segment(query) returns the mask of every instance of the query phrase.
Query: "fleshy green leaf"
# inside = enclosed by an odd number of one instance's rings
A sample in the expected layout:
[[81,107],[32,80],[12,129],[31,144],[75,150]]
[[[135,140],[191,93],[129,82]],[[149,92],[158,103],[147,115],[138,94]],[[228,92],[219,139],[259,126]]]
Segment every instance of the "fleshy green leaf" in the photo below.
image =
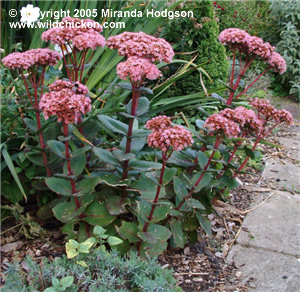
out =
[[67,223],[72,220],[83,212],[84,208],[85,207],[78,208],[78,210],[74,200],[69,201],[71,202],[63,202],[56,205],[53,209],[54,216],[59,220],[64,223]]
[[208,161],[208,159],[206,155],[201,151],[198,151],[197,155],[198,159],[198,163],[202,170],[203,168],[204,170],[204,168],[206,165]]
[[47,144],[52,151],[53,152],[58,156],[62,158],[65,158],[65,144],[59,141],[53,140],[49,140],[47,143]]
[[[137,111],[136,112],[136,116],[140,116],[144,114],[148,111],[150,103],[149,104],[149,100],[145,97],[140,97],[138,101]],[[131,110],[132,100],[130,100],[130,102],[126,105],[126,109],[127,113],[131,114]]]
[[211,223],[209,219],[201,214],[202,213],[197,212],[196,215],[199,222],[201,226],[208,235],[211,236],[212,234],[211,227]]
[[96,201],[89,205],[86,209],[84,213],[85,213],[84,221],[85,221],[92,225],[106,226],[113,222],[115,220],[115,216],[110,215],[104,204],[97,201]]
[[132,223],[124,221],[122,221],[122,225],[119,227],[116,226],[116,229],[119,234],[123,239],[127,239],[129,242],[134,243],[138,242],[139,240],[138,235],[137,237],[138,228],[137,224],[132,222]]
[[128,125],[112,118],[107,116],[101,115],[99,115],[97,116],[101,123],[103,123],[105,127],[112,131],[113,132],[125,135],[127,135],[128,129]]
[[119,160],[110,152],[106,150],[99,148],[95,147],[94,149],[93,147],[93,151],[98,158],[102,161],[108,164],[114,165],[121,166],[121,164]]
[[129,164],[129,168],[140,170],[147,171],[149,171],[153,169],[159,169],[163,166],[159,163],[157,163],[148,161],[144,161],[140,160],[141,161],[136,160],[135,161],[131,161]]
[[70,196],[72,195],[72,191],[70,181],[66,179],[51,177],[47,178],[46,177],[45,181],[48,187],[53,191],[58,194],[65,196]]
[[23,120],[27,127],[34,132],[37,132],[37,125],[36,121],[33,120],[29,118],[24,118]]
[[175,245],[181,248],[184,248],[185,242],[184,235],[182,230],[182,226],[181,222],[180,222],[176,220],[171,220],[170,222],[170,226],[172,235]]

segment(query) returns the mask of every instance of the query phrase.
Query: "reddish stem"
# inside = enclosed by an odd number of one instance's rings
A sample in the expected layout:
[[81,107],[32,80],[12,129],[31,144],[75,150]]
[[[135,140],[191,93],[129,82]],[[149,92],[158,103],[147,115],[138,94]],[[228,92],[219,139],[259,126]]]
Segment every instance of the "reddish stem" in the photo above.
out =
[[234,76],[235,66],[235,61],[236,55],[234,47],[233,50],[233,54],[232,69],[230,81],[230,86],[232,89],[233,85]]
[[67,61],[65,57],[63,46],[61,44],[61,48],[64,62],[68,77],[71,82],[72,82],[72,79],[69,71],[67,65],[68,65]]
[[[198,186],[207,170],[210,164],[215,152],[215,150],[213,150],[213,151],[210,156],[207,162],[207,163],[203,169],[202,173],[190,191],[181,201],[177,207],[176,206],[175,210],[180,210],[180,209],[187,199],[191,197],[196,187]],[[219,137],[217,136],[214,147],[214,149],[216,149],[218,148],[222,141],[221,137]]]
[[[74,174],[71,168],[71,163],[69,149],[69,144],[67,139],[65,142],[65,153],[66,161],[67,165],[68,175],[71,176]],[[72,191],[72,195],[76,193],[76,189],[75,182],[73,178],[70,178],[70,182]],[[68,137],[68,123],[67,125],[64,121],[63,124],[63,129],[64,137]],[[76,202],[76,207],[79,208],[81,207],[80,200],[79,202],[78,197],[74,196],[75,204]]]
[[[136,113],[138,102],[140,92],[136,86],[136,84],[132,82],[132,96],[131,111],[131,115],[135,117]],[[130,118],[128,129],[126,145],[125,152],[125,154],[130,153],[131,149],[131,145],[132,137],[133,130],[134,118]],[[126,179],[128,176],[128,170],[129,160],[126,160],[124,163],[123,168],[123,172],[122,179]]]
[[249,86],[236,96],[236,98],[238,98],[244,94],[246,92],[252,87],[254,83],[258,81],[270,68],[269,67],[264,71],[256,78],[254,80]]
[[[147,230],[151,220],[152,220],[154,212],[156,208],[160,193],[162,184],[163,184],[163,177],[166,165],[166,162],[168,158],[169,158],[171,154],[168,156],[166,155],[168,154],[163,152],[162,155],[163,162],[160,175],[159,182],[159,186],[158,184],[156,195],[152,203],[152,207],[149,215],[147,218],[148,221],[146,222],[143,228],[143,232],[147,232]],[[137,244],[138,255],[140,255],[141,241],[142,243],[141,239]]]

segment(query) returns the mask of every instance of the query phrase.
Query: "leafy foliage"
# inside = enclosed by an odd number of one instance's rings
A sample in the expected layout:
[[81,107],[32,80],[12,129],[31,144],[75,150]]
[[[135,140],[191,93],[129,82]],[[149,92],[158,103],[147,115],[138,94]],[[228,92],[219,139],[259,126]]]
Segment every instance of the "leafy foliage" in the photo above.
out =
[[[201,79],[203,80],[203,84],[208,88],[220,88],[218,81],[219,79],[224,80],[227,75],[228,67],[228,63],[226,59],[225,50],[223,46],[218,42],[217,37],[219,32],[218,25],[214,17],[214,11],[212,1],[196,1],[184,2],[183,9],[186,10],[192,10],[194,13],[194,19],[182,18],[177,18],[173,20],[169,20],[168,25],[165,29],[164,35],[167,40],[177,44],[176,49],[181,52],[193,52],[193,55],[197,56],[193,63],[206,63],[201,67],[208,72],[211,79],[209,79],[204,75],[198,72],[191,74],[184,79],[176,82],[176,86],[172,92],[173,95],[177,95],[190,94],[198,91],[202,88]],[[180,58],[187,60],[191,60],[191,55],[181,55]],[[176,70],[176,64],[171,65],[171,70]]]
[[[66,256],[56,258],[52,261],[44,260],[40,265],[29,256],[25,258],[24,263],[28,268],[28,274],[23,271],[19,263],[6,264],[4,273],[5,277],[5,284],[2,288],[2,292],[15,291],[22,291],[27,292],[44,290],[48,292],[67,291],[94,291],[101,292],[152,291],[179,292],[183,290],[176,286],[176,282],[172,275],[172,271],[167,269],[162,269],[155,259],[140,259],[135,253],[131,253],[126,257],[121,257],[116,251],[108,252],[103,248],[91,249],[90,253],[82,253],[76,259],[67,259]],[[89,265],[81,265],[83,261]]]
[[300,101],[300,83],[299,79],[300,71],[300,61],[299,63],[300,53],[299,35],[300,19],[300,5],[299,1],[290,1],[272,0],[270,6],[271,11],[270,18],[273,28],[267,36],[276,47],[276,50],[285,58],[287,65],[287,72],[281,76],[276,76],[274,84],[278,83],[285,86],[283,87],[288,90],[291,95],[295,96],[296,100]]

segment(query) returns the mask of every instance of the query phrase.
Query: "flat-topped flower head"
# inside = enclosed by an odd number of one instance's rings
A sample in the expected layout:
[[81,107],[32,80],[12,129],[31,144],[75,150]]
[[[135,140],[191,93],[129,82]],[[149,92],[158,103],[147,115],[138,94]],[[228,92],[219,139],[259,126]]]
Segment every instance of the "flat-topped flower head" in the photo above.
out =
[[236,28],[228,28],[230,29],[226,29],[220,33],[219,37],[219,41],[224,45],[227,45],[231,47],[241,48],[244,47],[245,43],[250,37],[250,36],[246,31]]
[[185,148],[192,145],[193,141],[192,137],[192,133],[181,126],[175,125],[174,126],[167,128],[162,129],[158,131],[154,131],[148,136],[147,140],[148,144],[150,147],[159,149],[163,152],[165,153],[170,149],[177,151],[183,150]]
[[91,111],[91,99],[84,94],[87,93],[87,88],[79,83],[78,88],[77,86],[78,91],[74,90],[74,84],[70,82],[62,80],[58,80],[53,84],[49,86],[50,92],[43,95],[40,102],[39,107],[43,112],[46,120],[51,116],[57,116],[59,122],[63,121],[66,123],[75,123],[78,121],[82,114],[86,114],[87,112]]
[[34,66],[35,62],[34,58],[32,56],[25,58],[24,59],[24,54],[19,52],[15,52],[17,53],[12,53],[2,59],[4,66],[10,69],[21,69],[25,70],[29,68]]
[[228,108],[219,112],[219,114],[239,124],[240,128],[247,130],[259,131],[263,125],[263,121],[259,119],[257,115],[253,110],[245,108],[246,107],[240,106],[235,109],[230,109]]
[[67,44],[71,45],[79,50],[90,48],[94,50],[99,46],[104,47],[105,43],[104,37],[99,33],[103,31],[102,26],[97,22],[93,20],[89,19],[83,19],[68,17],[64,17],[59,27],[51,28],[42,34],[42,39],[45,41],[51,41],[52,44],[56,44],[60,46],[64,46]]
[[267,61],[268,65],[272,68],[274,72],[279,72],[280,76],[281,75],[287,70],[287,66],[285,61],[279,53],[273,52]]
[[264,116],[266,120],[275,119],[275,118],[277,111],[270,103],[270,101],[266,99],[263,99],[255,98],[251,103],[252,106],[258,111],[259,115],[263,115]]
[[170,118],[164,115],[162,115],[153,118],[146,123],[145,127],[150,130],[154,130],[158,131],[163,129],[171,127],[172,123]]
[[53,83],[54,84],[49,85],[49,91],[51,92],[56,91],[69,90],[73,91],[73,93],[86,95],[87,93],[88,95],[89,90],[86,86],[78,82],[75,82],[75,83],[65,80],[58,80]]
[[171,46],[168,42],[161,38],[157,38],[142,32],[124,32],[118,35],[109,37],[107,44],[109,48],[118,50],[119,55],[129,57],[135,56],[144,58],[148,58],[151,62],[159,61],[159,62],[163,61],[167,63],[171,62],[174,55],[174,52]]
[[275,121],[284,123],[289,126],[292,125],[293,125],[294,121],[293,123],[293,118],[290,112],[284,109],[280,110],[278,110],[275,115]]
[[271,46],[268,42],[264,42],[261,38],[254,36],[252,36],[246,40],[247,52],[247,53],[256,55],[258,57],[264,60],[266,60],[270,57],[273,52],[275,48],[276,47]]
[[24,52],[14,53],[10,54],[4,58],[3,59],[2,61],[4,65],[5,66],[10,69],[19,69],[26,70],[33,67],[46,66],[51,65],[49,66],[53,66],[57,64],[57,63],[61,58],[60,54],[57,52],[46,48],[44,49],[32,49]]
[[162,75],[159,69],[147,59],[133,56],[133,57],[128,58],[125,62],[122,62],[117,65],[117,73],[120,78],[125,80],[129,77],[130,80],[134,82],[138,82],[142,81],[146,78],[150,80],[154,80],[161,76]]
[[240,128],[238,124],[220,114],[214,114],[207,118],[205,122],[204,127],[208,128],[209,132],[212,132],[218,135],[224,135],[228,137],[237,137],[240,132]]

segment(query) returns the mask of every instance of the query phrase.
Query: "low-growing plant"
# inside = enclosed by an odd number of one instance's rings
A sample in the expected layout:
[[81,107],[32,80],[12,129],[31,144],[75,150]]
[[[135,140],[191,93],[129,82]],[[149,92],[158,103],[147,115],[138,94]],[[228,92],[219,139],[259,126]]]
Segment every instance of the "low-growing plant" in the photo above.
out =
[[[173,271],[168,269],[162,269],[156,259],[140,259],[137,254],[132,252],[126,257],[122,257],[115,251],[109,252],[102,248],[92,248],[89,253],[81,253],[78,259],[69,259],[64,255],[61,257],[56,257],[53,261],[45,259],[38,263],[28,256],[22,261],[22,267],[20,262],[6,263],[3,272],[5,284],[0,291],[7,292],[13,291],[24,292],[42,291],[53,292],[63,291],[74,292],[80,291],[101,292],[113,292],[146,291],[157,292],[161,291],[168,292],[183,291],[176,285],[176,281],[173,277]],[[22,268],[25,265],[28,269],[26,273]],[[81,265],[80,262],[85,262],[89,265]]]

